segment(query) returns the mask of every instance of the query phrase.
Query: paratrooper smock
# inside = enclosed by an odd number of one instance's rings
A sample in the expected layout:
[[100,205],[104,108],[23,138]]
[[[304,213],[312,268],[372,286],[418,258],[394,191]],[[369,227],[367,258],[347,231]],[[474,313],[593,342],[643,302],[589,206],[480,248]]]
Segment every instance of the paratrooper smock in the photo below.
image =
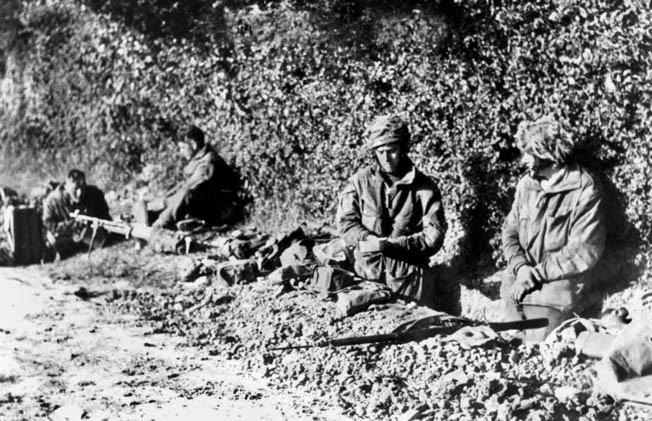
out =
[[[446,301],[445,297],[432,297],[436,294],[435,275],[429,266],[429,260],[442,246],[447,226],[441,199],[441,194],[434,180],[418,170],[409,161],[409,169],[406,174],[392,185],[388,185],[379,169],[375,167],[364,168],[350,178],[340,197],[337,216],[338,228],[347,245],[354,247],[355,271],[360,277],[385,283],[394,291],[427,305],[435,301]],[[395,243],[383,252],[363,253],[359,250],[358,242],[371,236],[392,238]]]

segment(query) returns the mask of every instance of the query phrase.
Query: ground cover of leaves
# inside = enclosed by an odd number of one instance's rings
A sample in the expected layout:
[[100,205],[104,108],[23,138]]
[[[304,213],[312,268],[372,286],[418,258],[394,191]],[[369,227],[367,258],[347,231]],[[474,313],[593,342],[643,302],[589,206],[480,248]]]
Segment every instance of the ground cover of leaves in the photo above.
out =
[[[638,407],[618,404],[610,398],[591,394],[591,378],[594,362],[561,347],[518,344],[514,341],[494,341],[482,347],[465,349],[455,342],[446,342],[436,338],[400,345],[371,345],[342,348],[319,348],[272,352],[271,347],[308,343],[326,338],[387,333],[405,318],[393,310],[377,309],[342,319],[337,315],[334,303],[304,291],[291,291],[280,294],[279,288],[263,277],[250,284],[229,286],[203,277],[192,283],[181,282],[172,272],[189,262],[187,257],[144,258],[135,253],[117,265],[112,253],[104,253],[93,277],[97,278],[105,270],[108,288],[102,298],[117,311],[135,313],[152,326],[152,333],[171,333],[183,336],[187,346],[214,356],[243,361],[249,370],[267,379],[273,387],[312,393],[337,406],[352,419],[431,419],[436,420],[493,419],[502,420],[515,419],[540,420],[647,419],[651,414]],[[132,286],[111,290],[110,281],[116,277],[136,279]],[[148,268],[144,277],[138,263]]]

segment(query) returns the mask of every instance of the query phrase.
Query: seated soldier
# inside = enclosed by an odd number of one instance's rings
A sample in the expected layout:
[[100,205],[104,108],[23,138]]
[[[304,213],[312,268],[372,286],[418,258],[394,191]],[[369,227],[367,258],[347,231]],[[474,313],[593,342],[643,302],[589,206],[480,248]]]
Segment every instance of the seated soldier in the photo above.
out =
[[153,225],[159,227],[168,227],[180,221],[191,218],[215,225],[229,224],[234,222],[241,216],[241,208],[237,194],[239,187],[239,177],[214,150],[205,140],[204,131],[192,125],[187,128],[183,137],[177,142],[180,155],[185,159],[189,161],[183,171],[185,179],[181,181],[163,198],[144,204],[140,204],[138,219],[150,220],[143,213],[158,215]]
[[437,279],[437,274],[429,265],[429,259],[441,248],[447,227],[441,200],[441,194],[434,180],[415,168],[408,156],[410,134],[406,123],[397,116],[382,116],[376,118],[368,130],[367,144],[375,159],[375,165],[360,170],[350,178],[340,198],[337,218],[338,228],[347,244],[354,247],[354,267],[357,274],[364,278],[385,283],[399,296],[450,313],[459,313],[460,285],[452,280]]
[[[69,255],[82,247],[77,244],[75,236],[78,225],[71,217],[72,213],[77,211],[82,214],[103,219],[111,219],[108,206],[102,191],[95,186],[86,184],[86,178],[84,173],[76,168],[69,172],[65,181],[49,193],[44,202],[42,219],[46,230],[46,236],[48,247],[53,249],[62,256]],[[90,240],[89,236],[86,240]]]
[[501,296],[505,301],[505,319],[547,317],[550,323],[547,328],[526,331],[525,341],[541,341],[553,329],[574,312],[580,312],[594,304],[587,300],[597,298],[593,291],[607,272],[598,268],[605,248],[606,228],[602,186],[598,179],[582,166],[572,162],[570,158],[576,142],[561,124],[552,117],[545,117],[533,122],[521,122],[515,138],[529,172],[518,183],[514,202],[503,226],[502,238],[504,254],[508,265],[501,286]]

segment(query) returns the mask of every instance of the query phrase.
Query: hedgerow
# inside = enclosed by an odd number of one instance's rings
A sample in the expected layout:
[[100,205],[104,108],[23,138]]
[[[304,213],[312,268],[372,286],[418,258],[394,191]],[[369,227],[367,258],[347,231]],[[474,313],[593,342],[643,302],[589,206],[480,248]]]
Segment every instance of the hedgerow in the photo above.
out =
[[397,112],[407,116],[413,133],[412,158],[439,182],[452,228],[447,248],[464,262],[501,263],[497,233],[509,207],[520,171],[513,135],[519,121],[553,112],[567,121],[583,146],[581,159],[605,174],[614,184],[611,205],[621,205],[628,221],[616,226],[621,240],[639,236],[647,250],[650,245],[652,201],[651,181],[652,17],[649,1],[554,1],[506,2],[443,0],[438,2],[339,0],[316,2],[296,0],[269,3],[227,1],[109,0],[28,0],[11,3],[4,30],[2,100],[0,119],[5,171],[38,171],[45,176],[60,176],[71,166],[83,167],[103,188],[118,189],[147,181],[162,189],[173,180],[179,166],[172,141],[179,128],[190,121],[203,127],[225,157],[242,172],[254,200],[253,215],[261,220],[282,220],[289,213],[299,218],[332,219],[338,193],[347,177],[370,157],[362,147],[364,126],[378,113]]

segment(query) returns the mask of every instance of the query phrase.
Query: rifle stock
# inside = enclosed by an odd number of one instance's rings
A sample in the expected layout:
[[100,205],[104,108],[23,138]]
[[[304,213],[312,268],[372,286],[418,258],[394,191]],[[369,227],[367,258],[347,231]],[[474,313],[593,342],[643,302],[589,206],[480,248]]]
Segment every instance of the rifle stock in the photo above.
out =
[[[461,325],[457,326],[441,326],[375,335],[329,339],[305,345],[297,345],[282,347],[270,348],[271,351],[279,351],[297,349],[303,349],[319,347],[336,347],[369,344],[374,343],[395,344],[418,341],[439,335],[448,335],[464,327],[474,325]],[[487,323],[486,325],[495,331],[536,329],[548,326],[549,322],[547,318],[538,318],[514,321]]]

